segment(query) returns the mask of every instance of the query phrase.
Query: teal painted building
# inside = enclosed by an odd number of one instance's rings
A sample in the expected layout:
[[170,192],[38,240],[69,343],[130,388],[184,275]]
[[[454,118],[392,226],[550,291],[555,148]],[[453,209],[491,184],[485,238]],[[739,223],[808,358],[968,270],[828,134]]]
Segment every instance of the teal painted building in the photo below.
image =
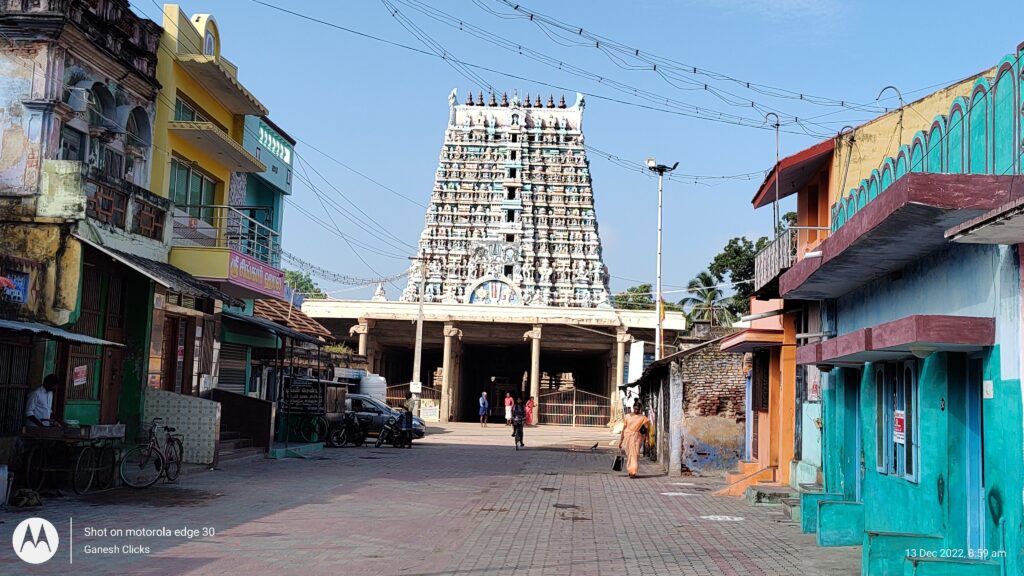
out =
[[[862,545],[864,575],[1024,574],[1024,399],[1022,392],[1021,247],[1024,242],[1024,194],[1017,177],[1024,169],[1023,46],[989,71],[905,107],[927,108],[943,97],[946,112],[936,116],[895,153],[866,160],[879,167],[850,190],[834,179],[831,188],[844,190],[831,209],[831,235],[779,276],[779,292],[786,300],[821,301],[823,341],[798,347],[797,364],[817,366],[822,372],[823,487],[801,494],[800,520],[804,531],[815,532],[822,546]],[[868,124],[836,138],[834,166],[843,166],[858,143],[866,148],[888,136],[892,124]],[[898,110],[889,114],[902,129],[912,117]]]
[[[270,247],[267,259],[272,266],[280,267],[280,243],[283,221],[285,197],[292,193],[292,185],[295,141],[267,117],[245,116],[242,147],[268,167],[261,173],[233,174],[229,193],[230,203],[250,220],[240,225],[249,229],[248,234],[261,240],[257,245]],[[257,394],[262,397],[267,397],[266,386],[259,386],[253,364],[253,348],[276,348],[280,346],[279,337],[240,317],[252,317],[255,306],[253,299],[247,299],[244,308],[226,308],[229,314],[223,329],[223,340],[218,388],[241,394]]]

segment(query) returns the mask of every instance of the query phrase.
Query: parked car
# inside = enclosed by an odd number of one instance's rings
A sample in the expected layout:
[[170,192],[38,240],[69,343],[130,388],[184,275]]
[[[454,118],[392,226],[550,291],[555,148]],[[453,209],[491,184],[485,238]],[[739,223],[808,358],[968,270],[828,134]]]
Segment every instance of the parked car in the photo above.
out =
[[[346,398],[346,410],[354,412],[356,416],[363,424],[368,435],[377,436],[383,428],[387,418],[393,415],[397,417],[402,411],[394,409],[377,399],[364,394],[349,394]],[[419,439],[424,437],[426,433],[426,428],[423,420],[414,416],[413,421],[413,431],[415,438]]]

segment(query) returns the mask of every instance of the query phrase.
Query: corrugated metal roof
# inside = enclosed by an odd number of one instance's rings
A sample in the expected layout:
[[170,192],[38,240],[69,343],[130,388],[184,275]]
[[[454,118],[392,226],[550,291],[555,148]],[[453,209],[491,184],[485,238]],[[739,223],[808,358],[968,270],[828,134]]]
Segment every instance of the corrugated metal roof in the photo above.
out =
[[63,329],[35,322],[25,322],[0,319],[0,330],[6,330],[43,336],[50,339],[79,344],[107,346],[124,347],[124,345],[85,335],[73,333]]

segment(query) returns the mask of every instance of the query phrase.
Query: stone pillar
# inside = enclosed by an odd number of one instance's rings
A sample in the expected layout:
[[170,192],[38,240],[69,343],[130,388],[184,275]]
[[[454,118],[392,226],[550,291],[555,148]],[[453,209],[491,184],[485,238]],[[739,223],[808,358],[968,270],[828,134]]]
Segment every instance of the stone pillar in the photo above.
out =
[[453,397],[454,375],[454,342],[456,338],[461,340],[462,332],[452,324],[446,324],[443,329],[444,341],[444,345],[442,375],[442,384],[440,414],[441,422],[446,423],[450,421],[452,414],[451,405]]
[[624,417],[622,404],[619,394],[619,387],[625,383],[625,353],[627,343],[632,342],[633,338],[626,330],[620,329],[616,334],[616,350],[615,373],[615,381],[611,391],[609,400],[611,405],[611,422],[621,421]]
[[360,318],[358,324],[351,327],[349,331],[349,335],[358,334],[358,348],[357,353],[364,356],[368,356],[368,349],[369,333],[374,325],[374,320],[370,319]]
[[670,403],[668,429],[669,459],[667,472],[670,477],[677,477],[682,475],[683,449],[683,410],[684,404],[683,391],[683,370],[680,362],[671,362],[669,373],[669,393],[667,399]]
[[539,424],[540,406],[539,390],[540,388],[540,344],[542,332],[542,326],[538,324],[533,326],[533,329],[524,334],[524,340],[531,339],[531,357],[530,380],[530,395],[535,399],[534,416],[534,425]]

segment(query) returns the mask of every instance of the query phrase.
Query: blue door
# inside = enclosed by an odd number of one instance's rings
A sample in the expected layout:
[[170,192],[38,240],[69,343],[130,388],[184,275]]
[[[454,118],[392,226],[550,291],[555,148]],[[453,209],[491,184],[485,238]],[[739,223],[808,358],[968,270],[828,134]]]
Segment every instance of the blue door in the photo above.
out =
[[970,549],[977,550],[985,546],[985,525],[984,502],[985,498],[984,477],[984,445],[982,400],[983,376],[981,359],[971,357],[968,364],[968,376],[966,400],[966,419],[967,431],[966,453],[967,544]]

